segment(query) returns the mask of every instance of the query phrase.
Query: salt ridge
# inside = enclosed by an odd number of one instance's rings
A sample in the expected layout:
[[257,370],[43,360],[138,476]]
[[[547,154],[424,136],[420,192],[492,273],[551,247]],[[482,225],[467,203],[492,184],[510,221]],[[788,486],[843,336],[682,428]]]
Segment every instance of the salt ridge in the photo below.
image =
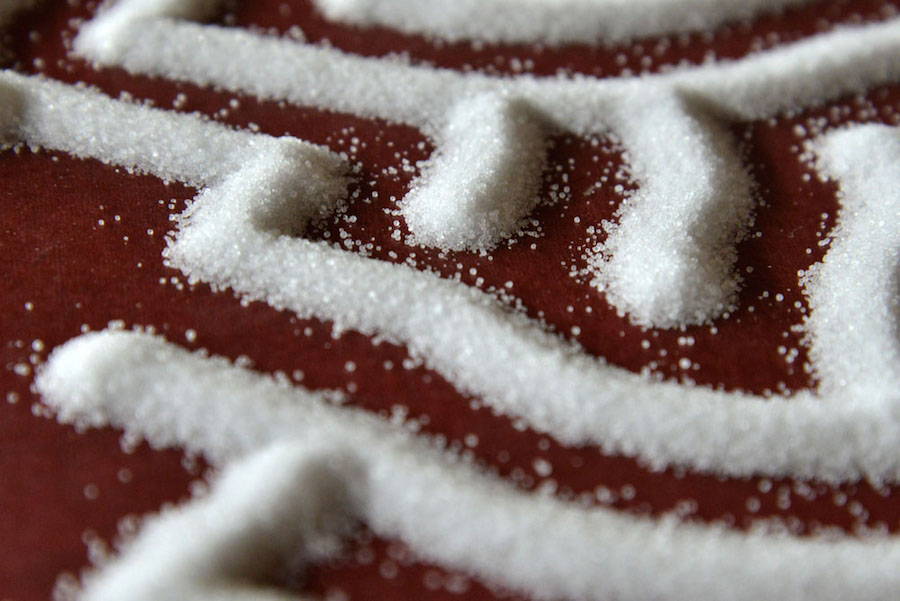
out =
[[[186,273],[192,281],[208,281],[299,315],[334,321],[339,329],[352,329],[403,344],[463,392],[476,396],[506,415],[522,417],[533,427],[569,445],[598,444],[608,452],[636,455],[658,468],[676,464],[737,476],[761,474],[841,481],[863,476],[877,482],[900,480],[900,457],[882,454],[900,440],[900,422],[883,419],[885,411],[894,411],[900,399],[894,386],[885,385],[857,398],[852,386],[831,390],[828,396],[803,391],[790,398],[768,399],[650,380],[579,353],[523,316],[506,311],[496,300],[476,289],[404,266],[373,260],[331,246],[302,239],[279,237],[240,216],[265,209],[249,188],[246,193],[198,199],[165,252],[166,260]],[[862,362],[863,353],[840,338],[812,339],[814,354],[823,342],[843,346],[842,357],[872,381],[880,381],[879,365]],[[893,336],[891,328],[873,328],[867,335],[878,338]],[[877,281],[864,281],[876,289],[861,294],[882,295]],[[841,303],[826,294],[819,304]],[[807,288],[815,304],[819,289]],[[852,330],[853,322],[843,321],[845,329]],[[816,366],[827,373],[829,364]]]
[[4,99],[3,127],[7,146],[20,141],[32,146],[61,150],[82,158],[92,158],[209,190],[225,184],[237,175],[244,179],[253,179],[253,175],[265,169],[295,171],[299,190],[308,194],[307,203],[297,200],[291,209],[305,212],[310,217],[333,208],[334,201],[345,195],[346,183],[342,174],[350,168],[340,157],[326,149],[291,137],[276,138],[235,130],[201,118],[114,100],[98,92],[39,77],[23,75],[4,69],[0,73],[0,94]]
[[[74,42],[76,52],[100,64],[120,66],[130,71],[220,87],[257,96],[399,122],[418,127],[436,143],[435,157],[401,207],[415,241],[485,251],[509,235],[509,224],[524,218],[535,203],[527,186],[517,186],[488,202],[467,202],[471,211],[463,221],[441,182],[452,179],[469,184],[460,194],[465,200],[478,197],[477,185],[519,168],[508,165],[518,154],[498,144],[489,132],[504,129],[501,122],[484,132],[472,131],[467,145],[479,150],[469,163],[452,159],[461,142],[450,123],[458,108],[488,94],[529,108],[530,112],[554,127],[580,135],[610,135],[621,140],[640,188],[623,206],[618,221],[592,261],[595,284],[617,308],[640,324],[666,328],[715,319],[732,308],[739,282],[734,272],[735,244],[743,237],[752,209],[748,178],[738,157],[737,144],[720,123],[732,119],[760,119],[864,90],[900,78],[900,63],[893,59],[900,50],[900,21],[838,30],[739,60],[632,79],[489,77],[407,65],[398,61],[351,56],[338,51],[240,31],[143,14],[163,15],[146,0],[121,0],[83,27]],[[218,58],[241,46],[241,54],[224,64]],[[183,17],[193,4],[185,1],[171,17]],[[696,145],[680,135],[688,131],[704,142]],[[139,5],[143,16],[130,18]],[[667,206],[665,221],[656,213]]]
[[402,539],[418,556],[542,599],[622,600],[768,599],[873,600],[895,598],[900,592],[900,541],[892,537],[793,538],[686,523],[674,518],[641,518],[604,508],[583,508],[552,497],[522,492],[422,440],[363,411],[331,405],[321,396],[230,365],[226,360],[193,354],[152,335],[106,331],[82,336],[55,350],[36,382],[47,404],[56,409],[61,420],[83,426],[113,425],[158,447],[175,447],[202,454],[219,465],[233,465],[211,495],[149,521],[118,560],[87,582],[86,601],[165,598],[222,594],[230,600],[236,590],[250,598],[281,600],[284,596],[264,590],[250,594],[247,583],[267,574],[253,559],[280,557],[290,567],[302,567],[355,519],[364,520],[378,536]]
[[[841,130],[813,143],[811,148],[818,158],[820,172],[840,183],[841,206],[835,238],[824,260],[806,272],[803,279],[811,311],[804,326],[813,342],[811,353],[823,393],[827,395],[840,390],[850,391],[857,401],[878,396],[882,390],[897,390],[900,383],[900,231],[900,192],[895,184],[900,180],[900,129],[881,125],[870,125]],[[884,419],[898,421],[900,407],[886,405]]]
[[333,558],[343,538],[355,524],[359,511],[352,497],[353,483],[345,482],[360,473],[334,449],[326,455],[314,446],[300,443],[275,445],[228,469],[216,482],[213,495],[195,500],[180,509],[144,519],[137,538],[128,542],[118,557],[99,572],[85,574],[82,593],[77,598],[86,601],[157,601],[163,599],[218,601],[296,601],[310,598],[259,583],[289,574],[299,577],[308,566]]
[[[480,396],[507,415],[524,417],[533,427],[569,444],[598,443],[610,452],[637,455],[658,468],[676,463],[735,476],[759,473],[842,480],[864,476],[876,481],[898,479],[898,461],[878,454],[899,438],[894,422],[880,419],[885,409],[896,405],[896,393],[887,386],[857,402],[851,390],[831,391],[825,397],[806,393],[770,402],[747,396],[648,382],[635,375],[573,354],[572,349],[520,318],[510,317],[479,292],[401,267],[375,262],[302,240],[291,240],[241,215],[265,214],[267,199],[254,198],[254,182],[235,177],[224,200],[209,192],[199,199],[167,252],[168,259],[195,279],[209,281],[306,316],[314,316],[404,343],[463,391]],[[861,53],[882,52],[896,41],[896,23],[834,34],[786,50],[749,59],[782,70],[780,78],[795,75],[783,55],[819,56],[822,68],[849,70],[853,63],[827,53],[832,44]],[[738,71],[738,82],[754,73],[745,61],[717,71],[697,70],[693,74],[726,74],[703,85],[734,84],[730,69]],[[857,432],[835,453],[831,447],[848,432]],[[885,65],[867,62],[875,74]],[[285,42],[253,38],[262,45]],[[436,77],[461,77],[439,72]],[[773,100],[763,97],[767,110]]]
[[[236,463],[212,497],[151,521],[121,558],[90,582],[87,599],[160,598],[168,595],[283,600],[282,593],[248,588],[245,581],[265,574],[246,559],[263,550],[300,562],[315,561],[351,517],[363,518],[381,535],[403,539],[421,556],[543,598],[796,599],[895,598],[899,591],[896,539],[797,539],[738,533],[709,526],[636,518],[601,509],[584,510],[551,498],[521,493],[360,412],[328,406],[321,398],[144,336],[108,332],[78,339],[57,350],[36,384],[62,420],[98,426],[110,423],[155,443],[204,453],[218,464]],[[333,274],[374,284],[363,299],[375,306],[337,307],[337,315],[377,330],[378,320],[421,307],[404,305],[419,293],[440,305],[400,325],[400,329],[478,318],[455,342],[465,361],[475,361],[473,331],[510,346],[495,361],[521,360],[514,376],[509,411],[525,410],[536,424],[566,419],[527,398],[529,369],[547,364],[559,377],[582,377],[580,402],[613,390],[607,407],[587,416],[607,420],[626,433],[624,444],[615,430],[608,448],[634,451],[661,465],[680,461],[661,440],[643,448],[628,437],[658,410],[675,422],[651,435],[681,434],[680,445],[710,444],[699,463],[745,454],[799,477],[897,479],[897,374],[897,298],[878,276],[897,282],[897,197],[876,206],[869,201],[899,176],[900,146],[894,129],[856,128],[814,143],[823,173],[846,180],[835,240],[823,264],[804,282],[814,311],[807,323],[825,394],[769,401],[649,383],[581,356],[521,318],[507,315],[482,293],[398,266],[386,266],[282,234],[298,234],[311,216],[328,210],[344,193],[344,163],[322,149],[293,140],[254,136],[188,117],[113,101],[95,93],[5,72],[0,75],[3,129],[8,137],[114,163],[204,187],[169,251],[173,260],[189,233],[199,249],[215,250],[214,235],[247,236],[250,266],[210,264],[250,290],[276,290],[265,299],[277,306],[299,301],[301,313],[340,297],[323,286],[307,293],[318,298],[306,305],[303,275]],[[855,177],[857,153],[879,148],[873,172]],[[269,252],[287,268],[309,262],[292,280],[261,256]],[[558,388],[552,400],[564,411],[580,410]],[[438,349],[427,360],[439,363],[455,349]],[[881,359],[873,367],[858,358],[859,349]],[[267,523],[250,519],[263,501]],[[730,473],[765,472],[746,463]],[[820,457],[803,456],[800,446],[810,445]],[[874,272],[856,282],[860,264]],[[850,298],[834,295],[852,282]],[[321,522],[336,524],[336,531],[315,528]],[[269,444],[304,436],[304,443]],[[386,314],[378,307],[381,297],[389,300]],[[732,437],[715,437],[721,424]],[[254,260],[267,270],[254,276]],[[373,286],[383,274],[389,278],[383,287]],[[394,285],[412,286],[390,296]],[[561,380],[542,384],[545,393]],[[680,414],[675,401],[690,405]],[[443,369],[471,368],[448,363]]]
[[320,11],[328,18],[360,26],[383,26],[409,33],[435,36],[452,41],[477,40],[499,43],[540,43],[557,44],[572,43],[623,42],[636,38],[683,32],[705,31],[732,22],[763,14],[780,12],[787,8],[804,4],[807,0],[499,0],[487,2],[476,0],[458,0],[438,6],[427,0],[314,0]]
[[[528,214],[539,200],[541,169],[544,162],[546,133],[552,128],[524,101],[488,93],[460,103],[454,107],[442,134],[442,145],[420,178],[417,186],[404,198],[402,213],[412,234],[409,243],[455,250],[480,250],[490,248],[499,241],[515,235],[523,217]],[[471,169],[472,157],[480,157],[484,162],[479,169]]]
[[[16,131],[26,142],[142,169],[157,175],[206,186],[179,220],[179,231],[166,250],[166,260],[182,268],[193,281],[209,281],[304,316],[332,320],[339,326],[401,342],[463,392],[476,395],[505,415],[524,417],[533,427],[571,445],[597,443],[608,452],[636,455],[658,468],[680,463],[704,471],[741,476],[761,473],[838,481],[866,477],[876,482],[900,480],[900,458],[882,453],[900,441],[900,422],[883,418],[899,404],[895,389],[889,386],[857,399],[852,388],[835,390],[830,397],[803,392],[790,399],[768,399],[652,381],[584,355],[479,290],[403,266],[368,259],[327,245],[282,234],[300,232],[308,219],[334,205],[344,194],[343,163],[327,151],[298,141],[238,132],[196,118],[115,101],[96,93],[45,80],[4,72],[0,78],[0,90],[12,91],[23,99]],[[848,346],[843,336],[846,361],[858,361],[865,351]],[[880,381],[870,365],[860,362],[858,367],[869,381]],[[863,293],[873,298],[882,293],[877,282],[868,282],[877,288]],[[870,335],[891,337],[891,328],[881,328]]]
[[[21,99],[14,131],[27,142],[121,164],[205,187],[180,220],[178,233],[166,251],[167,260],[183,269],[193,281],[205,280],[302,315],[335,321],[337,325],[401,342],[464,392],[476,395],[506,415],[523,417],[535,428],[571,445],[597,443],[609,452],[638,456],[657,468],[680,463],[705,471],[741,476],[761,473],[838,481],[866,477],[876,482],[900,480],[900,458],[882,454],[900,439],[900,422],[883,418],[899,404],[895,388],[887,385],[859,398],[851,387],[833,390],[826,396],[803,392],[790,399],[769,399],[655,382],[583,355],[521,316],[510,313],[492,297],[472,288],[403,266],[376,261],[323,244],[283,235],[302,231],[305,221],[333,206],[345,191],[341,161],[327,151],[296,141],[233,131],[199,119],[111,100],[98,94],[49,81],[3,72],[0,89]],[[859,360],[866,352],[847,345],[845,336],[840,343],[868,381],[882,381],[874,367]],[[813,356],[827,354],[818,338],[813,339]],[[890,326],[872,332],[872,336],[892,336]],[[862,293],[873,298],[884,293],[870,280],[875,289]],[[808,288],[815,306],[816,288]]]

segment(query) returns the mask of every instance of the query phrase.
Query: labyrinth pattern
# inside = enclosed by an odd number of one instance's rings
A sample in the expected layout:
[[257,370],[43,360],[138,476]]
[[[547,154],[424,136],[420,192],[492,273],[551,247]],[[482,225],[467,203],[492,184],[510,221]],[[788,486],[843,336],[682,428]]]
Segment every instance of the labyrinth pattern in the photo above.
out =
[[[812,312],[806,322],[819,390],[773,399],[652,380],[590,358],[479,290],[411,268],[376,261],[298,236],[312,219],[332,212],[346,195],[352,167],[333,151],[295,139],[237,131],[191,116],[114,100],[95,92],[8,71],[0,73],[0,120],[5,142],[55,149],[186,183],[201,191],[180,217],[163,259],[190,278],[283,309],[403,344],[461,391],[567,445],[597,444],[608,452],[635,456],[657,468],[684,466],[717,474],[895,482],[900,479],[900,432],[897,281],[900,196],[890,184],[900,178],[900,135],[893,127],[869,125],[823,132],[806,146],[813,167],[842,186],[840,226],[824,261],[802,279]],[[133,545],[87,586],[85,599],[216,598],[288,599],[285,593],[239,584],[263,574],[272,561],[300,568],[324,557],[354,521],[362,520],[380,535],[400,538],[422,557],[538,598],[712,599],[726,590],[735,598],[886,598],[900,590],[900,547],[895,540],[791,538],[639,517],[519,492],[402,429],[356,410],[338,407],[302,387],[285,388],[244,368],[191,354],[153,335],[110,331],[77,338],[57,350],[36,381],[46,403],[66,423],[115,426],[163,446],[185,448],[229,469],[210,496],[149,522]],[[73,51],[101,65],[417,127],[437,148],[400,206],[410,245],[486,253],[513,235],[535,208],[548,137],[554,131],[611,136],[620,142],[638,185],[590,260],[594,286],[637,324],[658,329],[710,323],[734,309],[741,279],[735,274],[736,244],[745,237],[754,212],[753,185],[728,125],[732,120],[766,118],[900,80],[900,24],[896,21],[837,30],[742,59],[636,78],[493,78],[362,57],[251,32],[201,24],[218,6],[212,1],[118,0],[80,29]]]

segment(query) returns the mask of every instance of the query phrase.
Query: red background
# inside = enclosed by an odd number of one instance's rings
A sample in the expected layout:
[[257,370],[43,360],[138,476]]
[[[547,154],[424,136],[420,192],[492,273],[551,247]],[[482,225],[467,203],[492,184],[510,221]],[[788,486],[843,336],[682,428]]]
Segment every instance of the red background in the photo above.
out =
[[[691,519],[723,522],[739,529],[767,516],[779,516],[801,535],[824,525],[900,529],[900,496],[895,488],[876,491],[864,483],[835,488],[816,482],[730,480],[678,470],[652,473],[630,458],[604,456],[595,448],[570,449],[476,406],[436,374],[420,367],[403,369],[404,349],[348,332],[334,338],[329,323],[298,319],[256,302],[245,307],[229,292],[214,294],[206,286],[188,287],[179,273],[163,267],[160,256],[170,219],[196,191],[63,154],[23,149],[0,153],[0,258],[4,280],[0,295],[0,540],[0,601],[47,600],[60,573],[78,574],[88,563],[88,548],[115,539],[118,521],[185,499],[204,466],[184,465],[180,452],[139,449],[125,454],[114,431],[76,432],[45,417],[29,389],[33,370],[57,344],[114,320],[154,327],[175,343],[234,358],[246,354],[264,372],[302,370],[307,387],[344,389],[355,405],[386,414],[397,404],[429,420],[426,429],[462,444],[467,434],[478,435],[474,456],[523,488],[552,485],[563,498],[592,499],[598,485],[618,493],[614,507],[646,515],[692,506]],[[545,175],[545,196],[558,184],[572,187],[571,199],[535,211],[543,235],[497,249],[489,259],[461,252],[442,259],[435,252],[409,248],[390,238],[392,196],[402,197],[411,176],[385,176],[383,168],[426,158],[432,148],[415,129],[239,97],[239,108],[229,106],[235,95],[89,66],[64,54],[78,18],[90,16],[94,5],[49,0],[39,9],[20,16],[3,38],[6,66],[71,82],[84,81],[118,97],[122,92],[170,109],[177,94],[187,95],[182,111],[197,111],[239,127],[257,124],[266,134],[289,134],[346,151],[353,135],[368,143],[354,157],[362,167],[356,185],[364,198],[379,192],[374,202],[352,204],[347,215],[306,234],[313,239],[337,239],[340,229],[381,246],[374,258],[401,261],[414,251],[418,264],[452,276],[461,262],[464,282],[500,289],[508,279],[529,313],[613,363],[636,371],[656,359],[656,371],[673,380],[686,377],[677,360],[685,356],[702,366],[688,375],[698,383],[760,393],[813,386],[802,366],[806,354],[790,327],[799,322],[806,305],[796,283],[796,272],[823,256],[816,233],[832,223],[837,208],[832,186],[803,178],[806,170],[796,157],[794,125],[814,115],[828,116],[827,106],[772,123],[735,123],[734,134],[745,142],[747,164],[759,186],[758,236],[740,245],[739,270],[746,275],[740,310],[711,333],[709,328],[689,328],[684,332],[645,332],[617,316],[596,291],[569,277],[563,263],[579,265],[589,226],[612,216],[620,199],[609,186],[591,189],[605,168],[615,172],[621,161],[614,144],[556,135]],[[533,61],[535,73],[582,72],[604,77],[642,68],[640,60],[660,40],[644,40],[626,47],[574,46],[559,48],[501,47],[446,44],[378,29],[363,30],[326,23],[304,1],[240,3],[223,21],[230,26],[253,27],[277,34],[299,24],[311,42],[326,41],[349,52],[375,56],[404,51],[416,62],[506,74],[513,58]],[[359,537],[341,561],[309,571],[300,587],[355,599],[457,598],[460,585],[468,598],[491,599],[502,592],[417,562],[399,543]],[[892,14],[892,3],[851,0],[824,2],[705,35],[679,36],[650,66],[741,56],[749,51],[806,36],[839,23],[876,20]],[[890,86],[834,104],[849,107],[853,119],[891,122],[900,101],[900,86]],[[532,464],[538,456],[553,464],[552,483],[542,482]],[[780,345],[801,349],[793,366],[777,350]],[[678,345],[679,336],[694,336],[694,346]],[[758,512],[747,509],[750,497],[760,500]],[[358,366],[351,375],[343,369],[349,359]],[[875,117],[857,115],[872,106]],[[188,329],[198,332],[189,344]]]

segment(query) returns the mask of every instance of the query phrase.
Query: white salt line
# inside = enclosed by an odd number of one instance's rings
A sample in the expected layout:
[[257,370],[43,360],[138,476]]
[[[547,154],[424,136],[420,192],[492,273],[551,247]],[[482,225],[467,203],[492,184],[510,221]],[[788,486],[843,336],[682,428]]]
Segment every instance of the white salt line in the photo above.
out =
[[343,175],[350,167],[336,155],[324,148],[289,137],[276,138],[237,131],[200,118],[113,100],[95,91],[80,89],[47,79],[25,76],[4,69],[0,74],[0,95],[4,100],[0,120],[7,144],[22,140],[29,145],[65,151],[79,157],[96,159],[171,180],[177,180],[210,191],[236,177],[256,185],[259,198],[268,184],[282,186],[283,199],[267,203],[267,215],[281,218],[269,221],[254,213],[243,216],[273,231],[279,223],[301,232],[309,218],[333,209],[336,201],[345,195],[346,183]]
[[[597,443],[609,452],[638,456],[658,467],[678,464],[729,475],[768,474],[841,481],[865,476],[875,482],[900,480],[900,455],[883,453],[900,442],[900,421],[883,419],[899,405],[895,387],[886,385],[861,398],[852,389],[835,391],[824,397],[806,393],[770,400],[648,380],[583,355],[522,316],[510,313],[492,297],[472,288],[406,267],[372,260],[320,243],[283,235],[300,233],[308,218],[330,208],[345,191],[340,161],[321,149],[297,141],[241,133],[195,118],[114,101],[101,95],[52,82],[5,72],[0,75],[0,90],[20,97],[16,134],[32,143],[138,168],[161,176],[208,184],[180,220],[178,233],[166,251],[167,259],[190,276],[294,312],[404,343],[463,392],[478,395],[500,412],[524,418],[534,427],[568,444]],[[875,382],[878,378],[863,361],[858,368]],[[850,353],[849,362],[866,353]]]
[[[768,118],[781,111],[801,108],[892,81],[900,72],[894,57],[900,47],[900,20],[839,29],[741,59],[634,78],[597,79],[585,76],[538,78],[528,75],[503,78],[410,65],[401,61],[348,55],[337,50],[256,34],[243,30],[172,20],[184,16],[198,0],[182,0],[176,14],[154,6],[163,0],[119,0],[114,6],[83,25],[73,44],[78,54],[101,65],[116,65],[134,72],[217,86],[261,97],[352,113],[364,117],[381,118],[422,128],[429,135],[436,135],[456,104],[486,91],[529,102],[558,126],[581,135],[606,132],[611,126],[603,116],[610,106],[654,90],[641,86],[668,87],[714,104],[714,109],[740,119]],[[242,52],[223,65],[221,54],[239,46]],[[172,18],[131,18],[138,6],[141,13],[168,15]]]
[[[401,211],[413,236],[413,244],[458,250],[487,248],[515,234],[522,218],[530,212],[539,199],[540,181],[545,152],[545,137],[549,129],[542,119],[527,103],[486,93],[456,106],[441,136],[442,143],[436,156],[401,204]],[[471,169],[473,157],[478,157],[481,163],[477,169]]]
[[181,508],[145,519],[136,538],[126,543],[115,561],[103,565],[102,570],[86,574],[79,599],[85,601],[298,601],[309,598],[260,584],[289,574],[299,576],[307,566],[332,558],[340,536],[350,531],[349,518],[358,513],[344,493],[344,479],[353,472],[347,466],[338,471],[332,467],[339,459],[334,452],[328,457],[317,456],[314,449],[305,448],[298,443],[291,447],[275,446],[229,468],[216,483],[212,495],[196,499]]
[[[607,239],[589,253],[588,264],[594,275],[592,285],[605,293],[608,302],[640,324],[668,328],[705,322],[735,308],[739,284],[733,270],[737,257],[736,246],[752,214],[751,182],[725,124],[669,90],[653,93],[650,88],[623,107],[618,136],[625,149],[640,149],[639,153],[627,151],[631,173],[642,184],[637,194],[622,201],[617,225],[607,225]],[[673,148],[672,140],[685,142]]]
[[472,40],[506,43],[544,43],[548,44],[614,42],[623,42],[635,38],[684,32],[705,31],[733,21],[745,20],[761,14],[778,13],[786,8],[804,4],[807,0],[493,0],[458,0],[436,4],[428,0],[315,0],[315,4],[327,18],[361,26],[384,26],[407,33],[434,36],[453,41]]
[[[501,241],[535,204],[525,188],[510,190],[492,202],[477,202],[479,184],[522,169],[509,163],[520,154],[475,136],[468,144],[479,147],[469,162],[444,160],[461,146],[448,121],[475,97],[491,94],[523,106],[553,126],[582,135],[610,133],[625,140],[627,157],[641,186],[620,213],[620,223],[593,262],[597,286],[605,290],[610,301],[639,324],[663,327],[714,320],[732,305],[740,282],[733,272],[736,242],[743,235],[752,207],[747,182],[730,134],[715,122],[717,118],[759,118],[813,104],[900,78],[900,21],[835,31],[738,61],[634,79],[555,78],[539,79],[528,76],[502,79],[413,66],[396,61],[349,56],[338,51],[236,30],[158,18],[130,18],[130,12],[166,14],[163,8],[146,8],[158,2],[122,0],[84,26],[75,41],[75,51],[101,64],[119,65],[130,71],[218,86],[263,97],[415,125],[435,140],[437,165],[425,172],[445,174],[417,181],[407,214],[413,242],[485,251]],[[675,269],[684,285],[671,288],[672,273],[658,267],[667,263]],[[449,195],[442,182],[457,179],[461,192]],[[701,135],[689,139],[669,133],[689,130]],[[235,46],[241,48],[240,56],[221,61]],[[186,1],[172,17],[181,17],[190,12]],[[617,249],[641,250],[625,258]],[[451,205],[468,202],[468,213]],[[506,209],[501,219],[495,209],[505,202]],[[657,211],[668,206],[665,221]],[[424,206],[416,198],[430,199]],[[663,102],[648,103],[651,96]]]
[[401,342],[462,391],[477,395],[504,414],[523,417],[535,428],[571,445],[597,443],[609,452],[636,455],[657,466],[686,464],[698,469],[734,475],[765,474],[820,478],[837,481],[859,477],[895,481],[900,477],[900,456],[880,454],[900,441],[900,422],[883,420],[884,411],[898,404],[894,388],[879,390],[879,394],[855,400],[842,391],[827,399],[808,393],[769,400],[646,379],[579,354],[556,337],[544,334],[534,323],[502,309],[497,302],[476,289],[403,266],[373,260],[304,239],[276,238],[240,215],[265,212],[251,188],[235,180],[212,196],[201,197],[165,252],[168,262],[184,271],[192,281],[209,281],[298,314],[335,321],[339,326]]
[[[900,130],[882,125],[868,125],[837,131],[812,146],[821,159],[819,167],[841,184],[841,207],[831,246],[824,260],[805,275],[805,287],[811,311],[805,325],[812,345],[811,355],[824,393],[833,394],[843,390],[851,391],[855,399],[867,399],[891,389],[896,397],[900,388],[900,189]],[[892,406],[884,418],[898,421],[900,408]],[[881,452],[895,452],[886,448]]]
[[[292,541],[298,545],[302,567],[309,559],[309,549],[329,533],[329,522],[339,530],[355,517],[363,518],[379,536],[402,539],[421,557],[542,599],[625,600],[767,599],[870,600],[895,598],[900,592],[900,545],[896,538],[799,538],[732,531],[716,526],[683,523],[674,518],[652,519],[635,517],[604,508],[582,508],[551,497],[521,492],[415,437],[362,411],[332,406],[317,395],[235,367],[223,360],[200,357],[149,335],[109,332],[85,335],[55,350],[36,381],[41,393],[63,421],[92,426],[113,425],[158,447],[175,446],[202,453],[220,465],[250,455],[232,468],[211,496],[154,520],[119,561],[101,572],[89,586],[86,600],[149,599],[172,584],[191,592],[197,579],[226,586],[230,577],[250,579],[260,575],[250,559],[264,549],[276,556],[290,553]],[[346,521],[333,512],[346,511]]]
[[289,137],[276,138],[233,130],[219,124],[199,118],[114,100],[100,93],[38,77],[30,77],[6,70],[0,72],[0,91],[6,100],[3,124],[11,136],[34,146],[61,149],[79,157],[96,158],[106,162],[151,173],[165,179],[176,180],[195,186],[214,186],[242,169],[258,156],[275,163],[288,159],[296,161],[295,169],[315,175],[312,168],[327,167],[331,175],[342,167],[347,168],[337,156],[326,149]]

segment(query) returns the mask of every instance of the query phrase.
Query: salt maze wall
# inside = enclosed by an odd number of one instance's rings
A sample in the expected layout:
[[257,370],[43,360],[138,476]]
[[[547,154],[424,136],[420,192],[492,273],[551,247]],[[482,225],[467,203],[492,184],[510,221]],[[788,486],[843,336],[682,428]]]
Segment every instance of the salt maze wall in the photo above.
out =
[[[746,491],[742,510],[758,514],[761,494],[777,488],[775,507],[785,513],[792,494],[846,506],[848,494],[881,498],[889,522],[856,519],[853,534],[833,534],[839,519],[750,520],[737,529],[721,518],[697,519],[690,502],[628,513],[636,486],[594,486],[587,496],[559,490],[557,466],[539,455],[529,465],[536,478],[500,467],[477,452],[482,437],[472,432],[452,443],[428,415],[394,403],[391,416],[355,402],[357,362],[344,360],[344,394],[323,391],[301,371],[251,370],[251,353],[231,361],[181,349],[196,345],[198,332],[187,328],[181,345],[152,321],[125,332],[120,321],[57,346],[34,380],[42,412],[78,429],[110,425],[125,432],[125,443],[180,448],[224,470],[209,494],[145,522],[120,555],[85,579],[85,598],[227,597],[294,598],[251,582],[317,568],[358,522],[421,559],[478,579],[438,576],[444,591],[486,583],[538,598],[887,598],[900,589],[890,498],[898,476],[897,375],[897,192],[900,146],[890,110],[861,108],[853,115],[840,102],[896,82],[900,27],[888,14],[870,23],[840,27],[744,57],[634,77],[497,75],[439,69],[404,60],[362,56],[260,31],[206,24],[217,3],[120,1],[79,26],[67,59],[127,73],[189,83],[168,109],[9,69],[0,78],[5,142],[20,155],[26,146],[106,163],[196,189],[183,211],[168,204],[173,225],[154,261],[173,272],[168,284],[235,291],[245,309],[266,305],[287,314],[295,333],[305,321],[364,335],[358,345],[391,345],[410,356],[397,362],[470,398],[469,410],[491,413],[513,430],[529,433],[544,451],[555,445],[636,459],[632,469],[726,483]],[[570,186],[545,188],[554,147],[567,135],[621,157],[617,185],[599,178],[619,198],[614,211],[573,246],[561,272],[636,332],[645,351],[661,333],[685,348],[754,312],[745,291],[752,268],[739,258],[765,205],[734,123],[794,119],[792,151],[807,180],[838,188],[836,215],[818,217],[820,257],[790,275],[798,314],[783,335],[798,347],[778,346],[789,375],[802,348],[806,381],[792,389],[695,385],[700,363],[682,355],[674,378],[649,361],[641,369],[598,358],[576,324],[565,333],[543,313],[521,307],[518,277],[488,288],[459,259],[492,261],[505,249],[550,235],[535,216],[570,206]],[[343,245],[328,242],[328,224],[353,224],[353,204],[376,200],[379,190],[360,191],[365,138],[312,140],[266,135],[255,122],[236,129],[182,110],[198,85],[230,99],[217,117],[252,102],[316,108],[419,130],[418,163],[405,158],[396,174],[404,191],[390,199],[391,238],[403,255],[337,230]],[[595,32],[617,42],[638,35],[670,34],[786,7],[765,1],[690,24],[694,3],[646,7],[654,17],[644,22],[623,10],[617,26]],[[556,43],[581,39],[575,23],[549,32],[512,26],[494,36],[466,29],[448,13],[443,29],[411,17],[401,27],[448,38]],[[377,5],[415,16],[418,2],[322,4],[331,17],[369,15],[363,25],[383,23]],[[48,345],[35,337],[30,361],[11,364],[12,373],[26,379]],[[572,2],[582,24],[606,9],[603,3]],[[756,301],[782,303],[786,293],[765,291]],[[417,252],[444,261],[442,268],[416,262]],[[455,9],[471,19],[483,9],[463,3]],[[64,577],[56,592],[75,587]]]

